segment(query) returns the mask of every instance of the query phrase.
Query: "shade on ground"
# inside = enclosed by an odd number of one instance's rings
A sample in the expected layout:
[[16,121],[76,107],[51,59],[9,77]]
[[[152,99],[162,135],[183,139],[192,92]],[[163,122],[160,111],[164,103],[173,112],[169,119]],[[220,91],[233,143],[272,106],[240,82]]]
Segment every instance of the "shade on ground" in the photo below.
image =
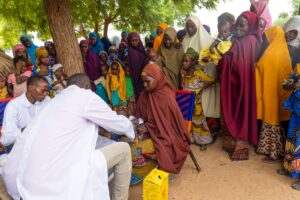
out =
[[[175,176],[173,181],[169,187],[169,199],[172,200],[293,200],[300,199],[300,191],[296,191],[291,188],[291,184],[295,182],[296,180],[276,174],[276,170],[280,168],[280,164],[268,164],[260,161],[262,156],[256,155],[253,149],[251,149],[250,160],[241,162],[232,162],[226,153],[222,150],[221,139],[219,139],[216,143],[208,147],[208,150],[204,152],[200,152],[199,147],[194,145],[192,147],[193,151],[199,162],[203,170],[198,174],[190,158],[188,157],[180,174]],[[142,184],[130,188],[130,200],[138,200],[142,199]]]

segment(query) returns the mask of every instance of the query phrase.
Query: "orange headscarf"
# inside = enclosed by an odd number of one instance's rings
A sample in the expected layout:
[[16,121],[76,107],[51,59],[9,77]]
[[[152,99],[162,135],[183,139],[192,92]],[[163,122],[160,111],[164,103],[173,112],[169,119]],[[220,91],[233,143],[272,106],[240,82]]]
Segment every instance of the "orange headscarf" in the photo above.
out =
[[165,23],[163,22],[159,24],[158,27],[160,27],[163,31],[163,33],[162,34],[157,36],[154,41],[153,48],[154,51],[157,52],[163,39],[165,32],[166,28],[167,30],[168,25]]
[[289,120],[290,116],[290,112],[281,108],[284,101],[290,96],[290,92],[283,90],[282,86],[284,79],[288,79],[292,69],[291,61],[287,44],[284,31],[281,27],[275,26],[266,31],[265,34],[268,39],[269,45],[257,63],[255,67],[256,77],[256,86],[257,108],[257,118],[268,124],[273,125],[279,125],[281,121],[285,121]]

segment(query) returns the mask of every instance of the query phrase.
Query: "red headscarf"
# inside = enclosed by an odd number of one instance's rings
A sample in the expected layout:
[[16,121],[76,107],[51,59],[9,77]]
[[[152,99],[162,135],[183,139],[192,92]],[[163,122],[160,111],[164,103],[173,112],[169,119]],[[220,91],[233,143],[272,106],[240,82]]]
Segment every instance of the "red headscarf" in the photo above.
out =
[[160,67],[155,64],[147,64],[143,70],[143,72],[157,80],[158,85],[155,91],[150,92],[142,91],[138,100],[136,116],[145,119],[145,124],[154,143],[159,166],[161,169],[170,173],[179,173],[190,150],[187,129],[181,112],[176,101],[175,93],[166,77]]
[[238,18],[245,17],[248,21],[248,27],[249,27],[247,35],[254,35],[260,40],[262,40],[262,37],[264,29],[261,27],[260,26],[260,19],[258,15],[254,13],[249,11],[245,11],[238,17],[237,21],[240,19]]
[[225,54],[224,55],[218,66],[219,71],[221,71],[221,102],[224,121],[227,128],[231,135],[236,138],[252,142],[252,143],[256,144],[258,139],[257,132],[256,109],[256,96],[255,73],[255,64],[261,44],[262,31],[259,24],[259,17],[253,12],[248,11],[241,14],[239,18],[243,16],[248,20],[249,29],[246,35],[233,41],[233,45],[230,51]]

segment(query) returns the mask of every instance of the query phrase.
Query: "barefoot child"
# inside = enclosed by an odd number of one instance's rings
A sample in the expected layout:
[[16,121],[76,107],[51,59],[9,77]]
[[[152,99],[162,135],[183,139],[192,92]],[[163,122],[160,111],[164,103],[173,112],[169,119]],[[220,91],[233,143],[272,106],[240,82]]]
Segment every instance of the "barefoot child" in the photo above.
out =
[[94,82],[96,86],[96,94],[100,97],[108,104],[110,103],[109,100],[106,90],[106,76],[108,72],[107,66],[106,64],[102,64],[100,67],[101,72],[102,76],[98,79],[94,81]]
[[126,93],[126,89],[125,74],[123,69],[120,63],[116,62],[112,62],[109,69],[106,79],[106,90],[110,101],[112,106],[115,110],[120,106],[127,106]]
[[199,56],[197,52],[191,48],[189,48],[186,53],[183,60],[182,72],[181,77],[182,75],[182,86],[183,90],[187,90],[195,92],[196,94],[195,106],[194,111],[192,123],[193,123],[191,131],[192,135],[191,141],[195,143],[200,145],[200,150],[207,150],[207,145],[213,141],[211,134],[207,125],[206,119],[203,112],[201,100],[201,92],[210,84],[214,82],[214,79],[210,77],[201,70],[197,65],[197,63]]

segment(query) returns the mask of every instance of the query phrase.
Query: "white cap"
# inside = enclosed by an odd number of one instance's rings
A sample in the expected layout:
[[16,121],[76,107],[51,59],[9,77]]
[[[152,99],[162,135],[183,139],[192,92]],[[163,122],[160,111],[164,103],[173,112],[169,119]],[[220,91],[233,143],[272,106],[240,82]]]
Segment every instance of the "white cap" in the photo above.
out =
[[56,64],[52,66],[52,69],[54,73],[57,69],[58,69],[64,66],[61,65],[63,64]]

